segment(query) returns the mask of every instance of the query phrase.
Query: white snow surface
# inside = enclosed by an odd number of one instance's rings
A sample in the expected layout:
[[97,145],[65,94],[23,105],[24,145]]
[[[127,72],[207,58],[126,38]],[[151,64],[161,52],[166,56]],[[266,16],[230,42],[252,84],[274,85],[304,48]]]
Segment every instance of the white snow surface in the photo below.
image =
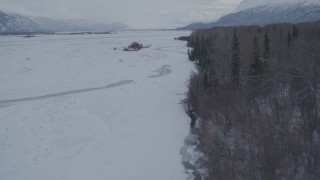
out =
[[[188,178],[181,163],[180,149],[189,130],[189,119],[180,104],[186,90],[186,82],[190,73],[194,68],[193,64],[187,60],[185,41],[174,41],[174,37],[191,34],[189,31],[123,31],[112,34],[100,35],[41,35],[31,38],[25,38],[21,36],[0,36],[0,180],[145,180],[180,180]],[[133,41],[152,46],[137,52],[129,52],[121,51],[123,47],[129,45]]]

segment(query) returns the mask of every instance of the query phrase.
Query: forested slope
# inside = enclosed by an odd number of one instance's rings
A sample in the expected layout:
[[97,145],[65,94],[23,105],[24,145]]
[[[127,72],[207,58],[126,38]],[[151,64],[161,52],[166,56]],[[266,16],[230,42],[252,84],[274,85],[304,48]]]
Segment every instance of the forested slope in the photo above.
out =
[[192,75],[189,82],[189,91],[185,104],[187,112],[192,119],[191,126],[199,136],[198,150],[205,155],[199,160],[199,168],[206,168],[207,174],[202,175],[209,179],[317,179],[320,175],[320,99],[319,95],[320,83],[320,22],[314,23],[268,25],[264,27],[253,26],[233,27],[218,27],[206,30],[200,30],[193,32],[188,43],[190,60],[195,62],[199,72]]

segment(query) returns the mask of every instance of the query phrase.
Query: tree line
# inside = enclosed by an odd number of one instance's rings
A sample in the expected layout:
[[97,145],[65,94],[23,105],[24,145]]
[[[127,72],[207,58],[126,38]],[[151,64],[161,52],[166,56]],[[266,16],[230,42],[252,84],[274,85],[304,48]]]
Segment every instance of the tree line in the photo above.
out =
[[276,24],[264,26],[216,27],[211,29],[194,31],[188,40],[188,51],[189,59],[195,63],[198,71],[191,75],[188,86],[189,90],[185,102],[186,111],[192,119],[191,126],[199,136],[198,150],[204,154],[199,160],[199,166],[206,169],[205,179],[259,179],[263,180],[280,179],[318,179],[320,175],[320,75],[320,21],[311,23],[291,24]]

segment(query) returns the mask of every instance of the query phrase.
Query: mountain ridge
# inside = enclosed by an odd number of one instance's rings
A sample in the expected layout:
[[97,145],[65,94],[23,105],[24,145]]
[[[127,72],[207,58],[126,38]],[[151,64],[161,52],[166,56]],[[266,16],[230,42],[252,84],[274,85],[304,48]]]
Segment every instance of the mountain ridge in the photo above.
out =
[[319,5],[320,3],[318,0],[243,0],[238,6],[235,10],[235,12],[237,12],[251,8],[261,6],[282,6],[298,4],[303,5],[311,5],[311,4],[315,5]]
[[18,14],[12,13],[8,13],[0,10],[0,33],[19,33],[42,32],[56,32],[79,31],[107,31],[127,29],[128,27],[127,25],[120,23],[105,24],[103,23],[96,23],[85,20],[63,20],[53,19],[41,17],[37,17],[23,16]]
[[[316,21],[320,20],[320,3],[316,0],[297,0],[293,1],[285,0],[280,1],[272,0],[268,1],[264,0],[243,0],[235,10],[231,13],[221,17],[218,21],[210,23],[202,23],[192,24],[177,29],[189,29],[189,30],[210,28],[216,26],[229,26],[252,25],[262,25],[278,23],[296,23],[305,22]],[[250,2],[254,2],[251,5]]]

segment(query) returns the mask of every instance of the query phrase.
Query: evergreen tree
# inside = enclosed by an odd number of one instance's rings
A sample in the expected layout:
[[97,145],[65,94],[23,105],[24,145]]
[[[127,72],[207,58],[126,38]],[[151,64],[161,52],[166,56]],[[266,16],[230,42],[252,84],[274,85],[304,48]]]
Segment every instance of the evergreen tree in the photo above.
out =
[[291,34],[289,30],[287,38],[287,47],[290,48],[291,46]]
[[256,35],[254,38],[254,48],[253,57],[253,61],[250,65],[250,69],[249,74],[251,76],[255,79],[259,79],[261,78],[264,71],[265,65],[265,64],[261,59],[261,57],[259,51],[259,47]]
[[293,29],[292,31],[292,35],[295,39],[296,38],[299,36],[299,32],[298,28],[294,25],[292,29]]
[[263,43],[264,48],[263,57],[266,59],[268,59],[270,54],[270,41],[269,37],[267,33],[267,32],[266,30],[264,37],[264,45]]
[[231,63],[231,83],[236,87],[238,87],[240,82],[240,52],[239,43],[238,41],[236,29],[235,29],[233,34],[232,43],[231,52],[232,50]]

